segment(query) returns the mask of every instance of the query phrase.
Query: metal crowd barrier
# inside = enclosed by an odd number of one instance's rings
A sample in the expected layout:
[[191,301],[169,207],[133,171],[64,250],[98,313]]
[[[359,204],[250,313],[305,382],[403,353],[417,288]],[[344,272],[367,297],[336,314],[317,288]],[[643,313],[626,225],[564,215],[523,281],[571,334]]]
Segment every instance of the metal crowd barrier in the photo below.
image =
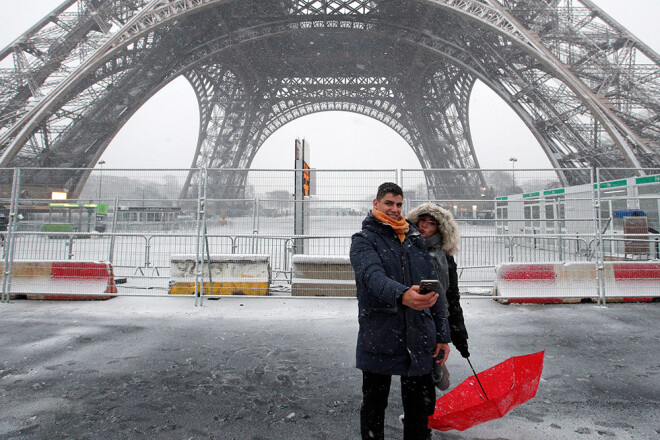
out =
[[[196,254],[199,238],[194,234],[67,233],[16,231],[13,238],[15,245],[13,255],[14,261],[31,260],[106,261],[112,264],[118,281],[119,295],[148,295],[167,294],[171,254]],[[596,262],[597,236],[533,235],[471,235],[462,237],[457,261],[462,289],[487,292],[495,280],[495,268],[502,263],[528,263],[554,261],[573,262]],[[292,256],[296,254],[323,256],[345,256],[349,255],[351,236],[316,236],[208,235],[202,238],[202,260],[206,254],[266,254],[270,256],[273,283],[280,294],[290,292],[292,273]],[[660,234],[651,234],[647,240],[632,239],[621,236],[603,236],[604,258],[621,261],[628,256],[625,250],[636,249],[638,260],[660,258]],[[643,256],[639,254],[639,248],[647,249]],[[3,246],[3,259],[7,249]]]

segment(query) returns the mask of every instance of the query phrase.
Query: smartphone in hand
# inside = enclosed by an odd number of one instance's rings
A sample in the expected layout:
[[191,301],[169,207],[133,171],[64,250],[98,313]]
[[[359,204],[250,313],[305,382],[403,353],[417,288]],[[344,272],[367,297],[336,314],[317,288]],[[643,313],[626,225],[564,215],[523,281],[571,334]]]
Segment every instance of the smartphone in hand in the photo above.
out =
[[439,281],[437,280],[421,280],[420,283],[420,288],[419,292],[421,295],[425,295],[430,293],[432,292],[436,292],[439,286]]

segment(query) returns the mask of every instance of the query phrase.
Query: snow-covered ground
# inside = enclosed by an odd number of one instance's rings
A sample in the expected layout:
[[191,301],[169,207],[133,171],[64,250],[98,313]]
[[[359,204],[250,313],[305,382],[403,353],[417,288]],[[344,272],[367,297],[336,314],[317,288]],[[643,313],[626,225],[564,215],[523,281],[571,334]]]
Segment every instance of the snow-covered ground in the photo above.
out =
[[[342,440],[358,438],[361,373],[353,367],[358,310],[354,299],[313,299],[270,297],[229,297],[194,307],[192,298],[119,297],[107,301],[81,302],[18,301],[0,304],[0,439],[125,439],[130,438],[272,440],[317,439]],[[657,414],[660,403],[660,304],[614,304],[604,308],[588,304],[564,305],[503,305],[488,299],[463,300],[473,365],[481,371],[511,356],[546,350],[545,365],[537,397],[503,417],[463,432],[434,433],[433,439],[660,439],[660,425]],[[398,381],[394,381],[386,421],[386,439],[402,439],[398,415],[402,413]],[[454,386],[470,374],[467,363],[454,350],[448,364]]]

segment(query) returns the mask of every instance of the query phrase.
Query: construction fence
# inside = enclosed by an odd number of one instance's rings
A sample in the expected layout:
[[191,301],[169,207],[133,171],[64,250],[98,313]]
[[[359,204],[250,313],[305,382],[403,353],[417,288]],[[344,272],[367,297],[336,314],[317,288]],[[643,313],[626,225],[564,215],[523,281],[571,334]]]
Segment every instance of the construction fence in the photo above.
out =
[[122,170],[97,168],[70,170],[72,176],[86,175],[84,182],[58,187],[36,182],[41,169],[0,169],[0,232],[3,272],[2,300],[23,296],[45,298],[64,294],[106,297],[113,295],[191,295],[197,303],[204,296],[236,295],[355,296],[355,286],[348,257],[352,234],[361,229],[361,223],[371,208],[377,186],[388,180],[400,184],[404,191],[404,214],[421,203],[434,202],[451,211],[460,226],[459,283],[464,294],[491,295],[495,287],[504,298],[530,291],[529,282],[549,289],[530,289],[536,295],[600,300],[621,294],[620,274],[625,272],[625,289],[660,289],[657,265],[660,259],[660,169],[446,170],[310,170],[305,177],[310,184],[305,194],[296,194],[296,179],[302,179],[304,170],[203,169],[167,170]]

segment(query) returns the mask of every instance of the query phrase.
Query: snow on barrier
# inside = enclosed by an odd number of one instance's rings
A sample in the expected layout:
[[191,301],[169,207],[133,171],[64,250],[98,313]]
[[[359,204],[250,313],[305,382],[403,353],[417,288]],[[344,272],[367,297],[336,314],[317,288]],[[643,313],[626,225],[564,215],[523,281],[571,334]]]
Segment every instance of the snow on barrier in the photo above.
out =
[[[10,296],[14,298],[24,297],[28,299],[47,300],[104,300],[114,297],[117,292],[112,265],[108,262],[98,261],[79,261],[15,260],[12,265],[12,272]],[[4,273],[4,263],[0,261],[0,265]]]
[[292,261],[293,268],[292,283],[292,296],[321,296],[356,297],[355,275],[348,256],[294,255]]
[[[598,298],[597,271],[596,264],[587,262],[572,262],[570,263],[507,263],[496,267],[496,278],[493,296],[508,297],[505,301],[523,303],[572,303]],[[641,302],[660,297],[660,262],[605,262],[603,272],[605,291],[605,298],[611,302],[622,301]]]
[[[207,256],[203,262],[203,271],[199,280],[201,290],[203,295],[267,295],[271,280],[270,256],[266,254],[246,254],[242,255],[230,254],[210,254],[210,262]],[[176,295],[191,295],[195,293],[196,255],[189,254],[171,255],[170,264],[170,271],[169,294]]]

